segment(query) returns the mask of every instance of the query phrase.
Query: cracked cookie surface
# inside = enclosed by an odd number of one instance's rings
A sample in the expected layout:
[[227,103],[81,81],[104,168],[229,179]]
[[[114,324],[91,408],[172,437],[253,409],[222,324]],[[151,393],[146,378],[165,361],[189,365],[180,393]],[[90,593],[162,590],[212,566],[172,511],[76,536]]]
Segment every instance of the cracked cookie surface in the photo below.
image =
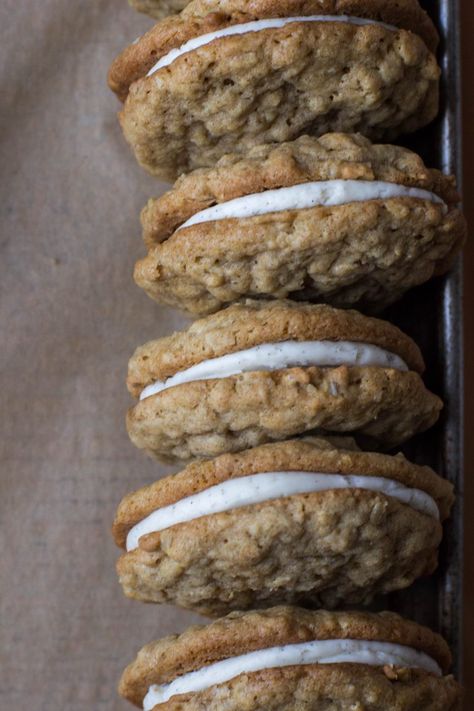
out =
[[[226,658],[266,647],[320,639],[368,639],[407,645],[427,654],[439,663],[446,674],[452,660],[444,639],[429,630],[391,613],[381,613],[310,611],[288,607],[278,607],[263,611],[231,614],[206,626],[195,626],[180,635],[174,635],[145,646],[121,678],[120,693],[139,707],[150,685],[168,683],[177,676]],[[421,708],[432,711],[457,711],[460,703],[460,688],[451,676],[436,677],[428,673],[413,669],[387,668],[356,664],[333,664],[289,667],[245,674],[202,692],[177,696],[155,707],[156,711],[174,711],[191,708],[195,711],[226,709],[253,711],[268,709],[291,711],[336,709],[340,711],[350,711],[368,704],[376,711],[386,711],[388,700],[391,708],[401,711],[416,711]]]
[[[210,12],[210,3],[191,2],[179,16],[166,18],[118,58],[112,66],[109,75],[110,86],[126,102],[120,118],[124,133],[140,164],[153,174],[169,181],[194,168],[212,165],[223,155],[237,150],[243,154],[258,144],[289,141],[305,133],[320,135],[330,130],[359,131],[370,137],[389,139],[427,125],[437,114],[439,69],[433,51],[437,33],[417,3],[389,4],[356,0],[350,3],[320,3],[308,0],[269,3],[262,0],[243,10],[238,3],[219,3],[219,9]],[[146,76],[157,60],[191,39],[235,25],[268,18],[322,14],[343,14],[344,8],[361,17],[390,20],[415,29],[390,29],[380,24],[357,25],[348,22],[298,21],[283,26],[219,38],[184,54],[150,76]],[[431,50],[419,35],[414,32],[423,33]]]
[[293,495],[211,514],[142,536],[138,548],[123,554],[118,563],[120,581],[127,596],[143,601],[176,604],[214,617],[233,610],[295,602],[327,607],[367,602],[376,594],[406,587],[417,577],[432,572],[436,564],[442,521],[446,518],[453,500],[452,486],[429,469],[411,464],[401,454],[396,457],[345,449],[345,441],[337,445],[321,439],[308,438],[263,446],[234,455],[224,455],[214,460],[193,462],[183,471],[127,496],[119,507],[113,529],[117,544],[124,547],[126,537],[131,528],[154,511],[232,479],[251,476],[260,472],[298,471],[382,477],[428,493],[439,506],[440,521],[382,493],[352,488]]
[[[388,3],[384,0],[277,0],[245,0],[194,0],[187,3],[183,12],[175,17],[166,17],[123,51],[114,61],[109,72],[109,85],[123,101],[126,97],[131,84],[146,75],[159,58],[195,37],[225,28],[230,25],[241,24],[264,19],[314,15],[342,15],[359,17],[386,23],[419,35],[431,52],[435,53],[440,39],[429,14],[420,7],[418,0],[399,0],[395,3]],[[173,2],[181,2],[185,0],[162,0],[169,4]],[[135,0],[143,4],[154,0]],[[155,0],[155,6],[161,1]]]
[[193,323],[188,330],[147,344],[137,349],[129,364],[128,388],[137,397],[146,386],[158,380],[163,380],[197,363],[265,343],[312,340],[355,341],[378,346],[403,358],[409,369],[405,371],[382,367],[290,367],[285,369],[249,371],[227,377],[186,382],[140,400],[128,413],[127,424],[129,435],[137,446],[159,457],[172,460],[215,456],[311,432],[357,433],[368,437],[380,447],[389,448],[398,445],[437,422],[442,402],[426,389],[420,376],[424,366],[420,351],[412,340],[391,324],[353,311],[342,311],[323,305],[300,304],[288,301],[250,302],[237,304]]
[[[401,147],[372,144],[360,135],[328,134],[318,139],[306,135],[291,143],[257,147],[244,157],[233,154],[222,158],[214,168],[197,170],[180,178],[171,190],[158,199],[150,200],[142,213],[143,235],[150,252],[135,265],[135,281],[153,299],[196,315],[211,313],[234,301],[247,297],[310,299],[344,307],[356,306],[375,313],[399,298],[410,288],[448,270],[465,241],[467,230],[465,219],[457,205],[459,199],[453,177],[427,168],[419,156]],[[307,183],[333,180],[393,183],[405,187],[422,189],[439,197],[445,204],[409,196],[373,199],[336,205],[282,210],[249,217],[215,219],[180,228],[187,220],[203,210],[240,198]]]
[[150,199],[142,212],[143,235],[145,244],[149,247],[165,241],[185,222],[196,213],[209,207],[251,194],[282,188],[314,181],[345,180],[384,181],[408,187],[420,188],[435,193],[451,208],[459,203],[460,197],[457,191],[454,176],[445,175],[440,170],[428,168],[418,154],[401,146],[373,143],[360,134],[353,134],[332,132],[318,138],[306,135],[290,142],[256,146],[244,156],[238,153],[233,153],[223,156],[213,167],[196,170],[179,178],[172,188],[156,199]]
[[422,374],[425,368],[422,354],[414,341],[395,326],[384,320],[366,316],[354,310],[340,310],[327,305],[317,305],[283,300],[267,301],[247,300],[228,307],[212,315],[196,320],[185,330],[176,332],[169,336],[150,341],[136,349],[129,362],[127,385],[131,394],[137,398],[145,387],[156,380],[163,380],[202,361],[267,343],[274,343],[290,340],[303,341],[310,340],[351,341],[372,344],[401,356],[411,370]]
[[188,460],[194,457],[214,457],[226,452],[235,452],[268,442],[287,439],[296,435],[314,432],[362,435],[377,448],[391,449],[432,426],[438,419],[442,404],[438,397],[428,391],[417,373],[380,368],[362,368],[342,366],[338,368],[291,368],[275,371],[255,371],[220,379],[189,382],[169,389],[140,401],[128,412],[127,427],[130,438],[136,446],[164,461]]
[[191,169],[212,165],[224,154],[237,150],[244,154],[257,144],[291,140],[305,133],[319,135],[331,130],[359,131],[371,137],[393,138],[402,133],[414,131],[430,122],[437,114],[439,72],[435,58],[417,36],[403,31],[396,33],[374,25],[361,27],[343,23],[296,22],[281,28],[222,38],[180,57],[164,69],[133,84],[120,118],[123,131],[139,163],[151,173],[168,181]]

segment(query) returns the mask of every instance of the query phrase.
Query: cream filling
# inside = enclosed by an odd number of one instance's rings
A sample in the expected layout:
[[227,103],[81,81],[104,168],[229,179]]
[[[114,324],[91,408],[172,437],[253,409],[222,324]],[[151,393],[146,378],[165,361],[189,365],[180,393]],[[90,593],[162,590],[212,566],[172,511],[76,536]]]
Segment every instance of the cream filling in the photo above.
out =
[[296,471],[267,472],[231,479],[183,499],[173,504],[156,510],[132,528],[127,537],[126,547],[128,552],[138,548],[140,538],[145,535],[163,530],[181,523],[192,521],[203,516],[207,516],[271,500],[309,493],[339,489],[362,489],[380,493],[394,498],[422,513],[439,519],[439,511],[436,503],[430,495],[418,489],[408,487],[396,481],[380,477],[315,473]]
[[289,210],[307,209],[317,206],[331,207],[356,202],[396,198],[414,198],[440,204],[447,210],[447,206],[441,198],[434,193],[423,189],[410,187],[382,181],[344,180],[333,180],[305,183],[288,187],[270,190],[237,198],[208,208],[197,213],[185,222],[179,229],[200,223],[233,218],[244,218]]
[[193,38],[179,47],[172,50],[162,57],[152,68],[146,76],[150,76],[159,70],[169,65],[181,56],[218,39],[228,36],[257,32],[268,29],[277,29],[291,23],[302,22],[342,22],[360,26],[377,25],[392,31],[398,31],[395,26],[373,20],[343,15],[310,15],[308,16],[298,16],[286,18],[278,18],[255,21],[231,26]]
[[343,365],[364,367],[380,367],[408,371],[407,365],[399,356],[374,345],[347,341],[283,341],[283,342],[263,344],[244,350],[203,361],[175,374],[165,381],[157,381],[145,387],[140,396],[140,401],[169,388],[192,381],[224,378],[245,372],[256,371],[268,371],[296,367],[337,367]]
[[369,640],[335,639],[292,644],[259,650],[214,663],[195,671],[183,675],[166,685],[151,685],[143,702],[143,711],[151,711],[155,705],[168,701],[171,697],[181,694],[196,693],[226,682],[241,675],[268,669],[299,665],[349,663],[376,666],[390,666],[420,669],[437,676],[442,676],[442,672],[437,662],[425,653],[406,646],[392,643]]

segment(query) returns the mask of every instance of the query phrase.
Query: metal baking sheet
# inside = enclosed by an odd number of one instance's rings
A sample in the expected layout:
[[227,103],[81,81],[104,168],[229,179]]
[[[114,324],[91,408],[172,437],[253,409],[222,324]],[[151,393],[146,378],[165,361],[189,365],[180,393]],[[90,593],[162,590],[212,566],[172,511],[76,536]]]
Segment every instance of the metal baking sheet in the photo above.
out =
[[[421,347],[427,363],[427,385],[443,398],[445,406],[440,422],[429,432],[415,439],[404,448],[405,453],[417,462],[430,465],[454,484],[457,497],[451,520],[446,524],[439,569],[433,577],[419,582],[407,590],[390,596],[389,605],[394,609],[440,632],[450,644],[454,658],[454,673],[460,678],[462,674],[462,617],[463,513],[463,331],[461,258],[454,269],[447,277],[438,279],[413,291],[386,313],[387,317],[411,335]],[[462,176],[460,49],[460,6],[457,0],[427,0],[421,3],[437,23],[442,37],[439,57],[443,72],[441,88],[441,111],[438,120],[431,126],[410,137],[404,144],[420,153],[428,165],[456,174],[460,189]]]

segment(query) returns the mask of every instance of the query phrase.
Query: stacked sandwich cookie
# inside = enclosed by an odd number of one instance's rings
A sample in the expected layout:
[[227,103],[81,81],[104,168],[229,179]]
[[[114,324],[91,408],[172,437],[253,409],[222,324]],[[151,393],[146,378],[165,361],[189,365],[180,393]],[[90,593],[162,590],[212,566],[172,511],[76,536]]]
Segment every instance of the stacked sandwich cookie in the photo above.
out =
[[108,83],[124,105],[119,114],[123,132],[139,163],[150,173],[174,184],[160,196],[149,200],[141,215],[146,254],[135,266],[135,281],[152,299],[199,318],[182,330],[139,346],[129,361],[127,386],[136,401],[126,416],[131,442],[158,460],[177,463],[179,471],[128,494],[119,505],[112,533],[122,551],[116,569],[125,595],[141,602],[173,605],[218,619],[145,646],[121,676],[120,694],[146,711],[458,711],[461,689],[450,674],[451,655],[444,640],[432,631],[393,613],[356,610],[404,589],[436,570],[443,529],[455,499],[452,484],[423,463],[410,461],[398,448],[437,423],[443,403],[424,383],[425,359],[413,339],[378,314],[411,289],[449,271],[466,238],[466,227],[454,178],[430,167],[412,150],[386,142],[431,123],[438,111],[437,30],[417,0],[130,0],[131,5],[159,20],[154,27],[128,47],[112,64]]
[[156,176],[174,180],[181,172],[212,165],[225,154],[237,151],[244,154],[255,145],[292,140],[305,133],[320,135],[330,130],[359,131],[370,137],[392,137],[421,128],[434,118],[438,110],[439,68],[434,54],[438,40],[436,30],[416,0],[397,1],[368,0],[251,0],[192,0],[178,16],[165,18],[116,59],[109,73],[109,85],[125,103],[121,116],[122,129],[140,164]]
[[128,432],[135,445],[166,461],[187,460],[193,457],[209,457],[303,434],[318,432],[360,435],[380,448],[387,449],[400,445],[418,432],[426,430],[437,421],[442,405],[440,399],[426,388],[421,377],[424,367],[422,355],[414,342],[397,328],[387,322],[347,310],[339,310],[329,306],[276,300],[271,302],[253,301],[233,305],[217,313],[194,322],[187,330],[146,344],[137,349],[129,364],[128,388],[139,400],[127,415]]
[[386,593],[406,587],[418,577],[433,572],[437,563],[437,550],[442,534],[441,524],[448,517],[453,498],[451,485],[428,468],[409,463],[402,455],[394,456],[360,451],[350,439],[331,440],[311,437],[260,446],[233,455],[225,454],[213,460],[192,462],[186,469],[127,496],[119,507],[113,529],[117,545],[127,549],[118,562],[118,572],[126,595],[147,602],[170,602],[213,616],[235,610],[294,602],[329,607],[370,601],[375,593]]
[[120,685],[122,695],[146,711],[243,711],[274,711],[335,709],[348,711],[369,709],[375,711],[455,711],[460,708],[460,690],[452,676],[447,675],[452,657],[443,639],[429,630],[392,613],[381,613],[309,611],[290,607],[278,607],[266,610],[231,614],[204,627],[193,627],[181,635],[168,637],[144,647],[123,675]]
[[373,145],[363,136],[333,133],[317,139],[305,136],[289,143],[258,146],[243,156],[235,154],[225,156],[212,168],[197,170],[181,177],[167,194],[149,202],[142,214],[143,236],[149,252],[135,267],[135,280],[153,299],[199,316],[211,312],[244,297],[307,298],[340,306],[379,311],[412,287],[448,270],[466,237],[466,221],[457,206],[459,199],[453,178],[427,168],[415,153],[394,145]]

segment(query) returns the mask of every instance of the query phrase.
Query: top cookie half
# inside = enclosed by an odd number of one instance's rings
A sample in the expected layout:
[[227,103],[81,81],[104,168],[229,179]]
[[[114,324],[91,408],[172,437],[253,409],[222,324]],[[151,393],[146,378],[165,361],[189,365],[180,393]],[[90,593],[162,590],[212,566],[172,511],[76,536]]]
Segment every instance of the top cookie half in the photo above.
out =
[[256,144],[291,140],[304,133],[319,135],[330,130],[360,131],[372,137],[391,137],[414,130],[431,121],[437,113],[439,69],[434,55],[438,34],[429,18],[414,0],[386,4],[380,0],[288,0],[275,3],[264,0],[252,2],[193,0],[180,15],[164,19],[115,60],[109,74],[110,86],[126,104],[121,114],[122,128],[140,163],[155,175],[169,180],[191,169],[212,165],[223,155],[237,150],[244,153]]

